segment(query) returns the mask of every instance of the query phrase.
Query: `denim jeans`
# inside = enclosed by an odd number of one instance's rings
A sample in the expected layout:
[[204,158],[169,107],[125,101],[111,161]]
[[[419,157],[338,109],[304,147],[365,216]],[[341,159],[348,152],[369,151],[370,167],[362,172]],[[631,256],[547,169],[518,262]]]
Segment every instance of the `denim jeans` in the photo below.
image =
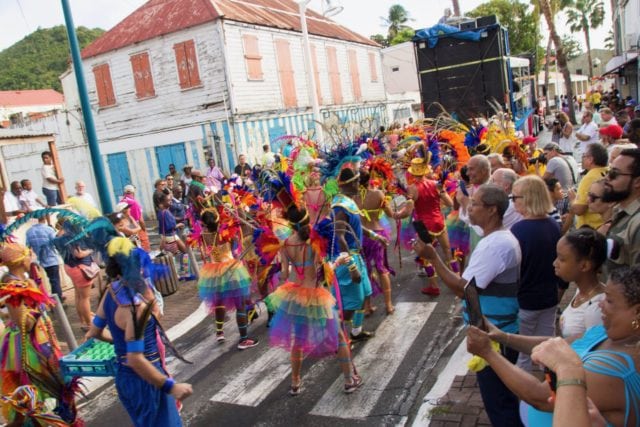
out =
[[62,301],[63,295],[60,282],[60,278],[59,265],[53,265],[55,266],[44,267],[44,269],[50,282],[52,294],[57,294]]
[[59,190],[54,190],[43,188],[42,189],[43,193],[46,199],[47,205],[50,206],[54,206],[62,204],[62,202]]

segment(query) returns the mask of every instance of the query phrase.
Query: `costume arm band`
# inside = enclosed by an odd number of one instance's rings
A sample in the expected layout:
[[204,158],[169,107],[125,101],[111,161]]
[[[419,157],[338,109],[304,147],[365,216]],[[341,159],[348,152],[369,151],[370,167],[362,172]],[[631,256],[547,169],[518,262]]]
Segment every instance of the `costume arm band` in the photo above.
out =
[[166,394],[170,394],[171,391],[175,383],[175,382],[172,378],[168,377],[167,377],[161,388],[161,391]]
[[126,349],[127,353],[140,353],[144,351],[144,341],[142,340],[137,340],[135,341],[127,341],[126,344]]
[[99,329],[103,329],[107,326],[107,322],[106,319],[104,319],[96,315],[97,316],[94,316],[92,321],[93,325],[97,327]]

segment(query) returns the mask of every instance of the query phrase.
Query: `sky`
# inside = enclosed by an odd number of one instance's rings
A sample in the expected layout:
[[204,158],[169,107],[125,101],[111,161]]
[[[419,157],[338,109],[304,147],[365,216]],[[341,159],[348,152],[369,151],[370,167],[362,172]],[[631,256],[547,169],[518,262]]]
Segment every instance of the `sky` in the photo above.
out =
[[[401,4],[413,19],[409,24],[413,28],[425,28],[434,25],[443,14],[445,8],[452,7],[450,0],[332,0],[333,4],[341,4],[345,9],[331,19],[367,37],[377,33],[387,33],[380,17],[387,16],[389,8],[395,4]],[[7,48],[40,27],[47,28],[65,23],[60,0],[0,0],[0,50]],[[98,27],[109,30],[147,0],[68,0],[70,5],[75,25],[93,28]],[[605,25],[591,33],[591,48],[604,48],[604,40],[611,25],[610,2],[604,1],[606,10]],[[483,0],[459,0],[462,12],[469,11],[483,3]],[[322,0],[310,0],[308,7],[318,12],[322,12]],[[584,46],[584,38],[582,34],[576,34],[576,39]],[[559,28],[564,27],[562,17],[558,17],[557,22]]]

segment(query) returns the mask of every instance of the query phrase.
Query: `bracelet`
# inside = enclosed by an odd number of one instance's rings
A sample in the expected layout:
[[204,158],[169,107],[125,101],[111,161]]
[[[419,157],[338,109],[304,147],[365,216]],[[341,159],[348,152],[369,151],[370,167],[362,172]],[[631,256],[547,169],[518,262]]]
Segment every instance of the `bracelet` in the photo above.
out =
[[356,271],[358,269],[357,265],[356,265],[352,263],[352,264],[349,265],[348,270],[351,272]]
[[575,378],[571,379],[558,380],[556,384],[556,389],[562,386],[579,386],[585,389],[586,390],[587,389],[587,385],[585,381],[585,380]]
[[175,382],[172,378],[168,377],[167,377],[163,384],[161,388],[161,391],[166,394],[170,394],[171,390],[175,384]]

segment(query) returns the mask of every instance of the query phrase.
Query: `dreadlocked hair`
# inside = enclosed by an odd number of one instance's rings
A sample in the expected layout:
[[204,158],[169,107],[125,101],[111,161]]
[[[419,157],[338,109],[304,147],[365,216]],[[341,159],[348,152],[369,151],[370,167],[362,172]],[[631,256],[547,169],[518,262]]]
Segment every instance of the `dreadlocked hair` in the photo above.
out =
[[309,223],[309,217],[307,212],[305,208],[293,205],[288,209],[286,214],[287,218],[291,225],[298,235],[303,242],[309,239],[310,233],[311,231]]

